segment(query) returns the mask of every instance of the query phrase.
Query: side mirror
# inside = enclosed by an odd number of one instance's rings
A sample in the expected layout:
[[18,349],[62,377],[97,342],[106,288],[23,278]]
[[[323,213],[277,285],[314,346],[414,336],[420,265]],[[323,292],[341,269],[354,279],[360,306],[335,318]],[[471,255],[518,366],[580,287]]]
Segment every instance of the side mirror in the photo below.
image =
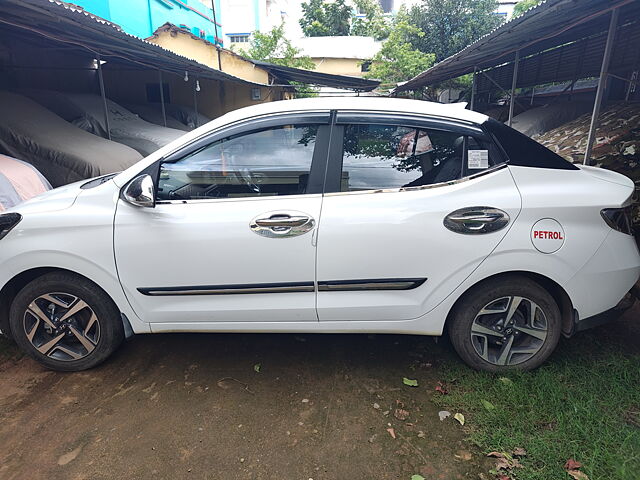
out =
[[126,187],[123,193],[123,199],[130,204],[135,206],[152,208],[155,206],[154,193],[154,183],[152,177],[146,173],[133,179]]

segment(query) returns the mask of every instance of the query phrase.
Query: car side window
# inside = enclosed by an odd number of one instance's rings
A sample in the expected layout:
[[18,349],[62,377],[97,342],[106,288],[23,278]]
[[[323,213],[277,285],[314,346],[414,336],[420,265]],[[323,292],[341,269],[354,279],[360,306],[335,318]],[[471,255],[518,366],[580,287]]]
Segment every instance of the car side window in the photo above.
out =
[[303,194],[306,192],[316,140],[318,125],[286,125],[237,135],[218,140],[176,160],[163,162],[160,167],[160,176],[158,192],[158,200],[183,200]]
[[420,128],[388,124],[352,124],[345,127],[341,184],[341,192],[423,186],[455,180],[484,170],[500,162],[495,146],[488,140],[459,132],[427,128]]

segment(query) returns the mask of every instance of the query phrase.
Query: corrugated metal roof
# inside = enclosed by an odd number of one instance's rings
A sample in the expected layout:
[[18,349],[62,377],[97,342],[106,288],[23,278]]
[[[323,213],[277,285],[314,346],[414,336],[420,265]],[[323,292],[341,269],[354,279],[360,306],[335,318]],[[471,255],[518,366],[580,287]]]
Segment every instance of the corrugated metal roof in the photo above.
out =
[[[267,62],[253,60],[230,50],[224,50],[228,53],[247,61],[268,71],[272,76],[281,81],[292,81],[336,88],[357,90],[364,91],[370,91],[374,89],[379,85],[379,81],[373,80],[366,80],[361,78],[341,75],[330,74],[290,67],[286,67]],[[163,31],[174,32],[179,34],[183,34],[208,45],[213,48],[220,48],[205,39],[198,37],[190,32],[170,23],[165,23],[154,32],[154,36]]]
[[[498,27],[461,51],[435,65],[397,88],[396,91],[411,90],[434,84],[472,72],[476,67],[481,70],[493,68],[512,62],[516,51],[520,51],[521,59],[545,52],[546,58],[561,53],[547,54],[549,50],[600,34],[608,29],[609,11],[621,6],[620,25],[637,24],[640,14],[640,0],[546,0],[523,14]],[[588,45],[585,58],[590,57],[596,60],[598,67],[603,53],[598,57],[599,40],[592,46]],[[510,79],[506,86],[510,85],[512,65],[506,65],[498,77],[500,85],[505,85],[501,75]],[[519,74],[519,86],[530,80],[532,75]],[[637,46],[631,50],[637,52]],[[536,58],[532,62],[543,60]],[[547,79],[543,81],[555,81]]]
[[117,58],[148,67],[183,75],[186,69],[190,74],[204,78],[265,86],[261,84],[253,83],[207,66],[127,33],[122,28],[75,5],[57,0],[2,0],[3,5],[0,11],[0,23],[23,29],[62,43],[74,45],[99,54],[105,58]]
[[282,66],[254,60],[248,60],[256,65],[267,70],[274,76],[283,80],[309,84],[361,91],[371,91],[378,87],[380,82],[376,80],[372,80],[356,77],[329,74],[325,73]]

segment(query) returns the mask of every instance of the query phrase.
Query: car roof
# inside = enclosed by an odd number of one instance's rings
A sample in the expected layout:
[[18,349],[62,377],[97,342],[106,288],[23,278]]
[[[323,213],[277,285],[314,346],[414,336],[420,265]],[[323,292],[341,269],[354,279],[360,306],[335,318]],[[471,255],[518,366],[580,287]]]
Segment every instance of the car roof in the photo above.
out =
[[263,115],[306,111],[353,110],[375,111],[387,113],[404,113],[409,114],[414,113],[430,115],[471,122],[479,124],[484,123],[488,117],[482,114],[465,109],[466,103],[446,104],[409,99],[382,97],[315,97],[262,103],[257,105],[241,108],[219,117],[220,123],[229,123]]

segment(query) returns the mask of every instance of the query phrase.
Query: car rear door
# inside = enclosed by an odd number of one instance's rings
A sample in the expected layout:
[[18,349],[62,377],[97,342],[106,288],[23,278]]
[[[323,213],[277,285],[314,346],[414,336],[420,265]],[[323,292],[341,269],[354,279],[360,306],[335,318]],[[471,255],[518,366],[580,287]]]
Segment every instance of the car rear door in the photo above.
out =
[[491,252],[504,236],[520,211],[520,196],[500,150],[481,128],[473,124],[419,116],[404,116],[355,112],[338,112],[333,135],[318,240],[318,313],[320,321],[397,321],[414,319],[430,311],[449,295]]
[[260,119],[224,130],[191,145],[162,161],[159,167],[158,194],[156,208],[139,208],[119,200],[115,221],[115,252],[119,276],[127,297],[138,315],[156,330],[205,329],[208,321],[215,329],[225,322],[282,322],[317,321],[315,305],[315,238],[322,202],[322,185],[326,167],[329,113],[318,112]]

